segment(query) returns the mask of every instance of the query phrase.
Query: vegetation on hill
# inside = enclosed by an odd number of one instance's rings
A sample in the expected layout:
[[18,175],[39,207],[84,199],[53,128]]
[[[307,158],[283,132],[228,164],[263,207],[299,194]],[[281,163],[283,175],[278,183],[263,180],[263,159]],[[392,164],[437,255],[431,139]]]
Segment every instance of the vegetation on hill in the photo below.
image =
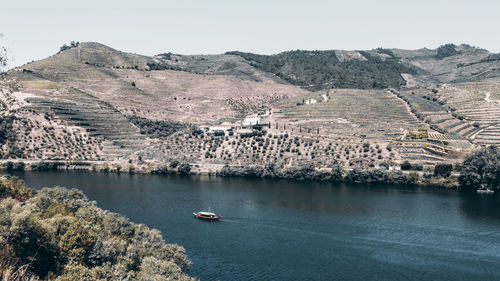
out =
[[438,59],[442,59],[448,57],[453,56],[458,54],[458,50],[457,52],[456,47],[454,44],[444,44],[446,45],[442,45],[437,49],[437,53],[435,57]]
[[0,148],[5,147],[7,149],[0,149],[0,159],[9,158],[19,158],[24,156],[24,152],[18,148],[16,144],[17,136],[17,132],[14,128],[14,122],[17,118],[14,116],[0,116]]
[[13,122],[16,118],[13,116],[6,116],[4,117],[0,117],[0,146],[12,141],[15,141],[16,137],[15,131],[13,129]]
[[490,54],[489,56],[481,60],[481,62],[491,62],[500,61],[500,54]]
[[145,118],[136,116],[128,116],[129,120],[140,129],[141,134],[150,135],[148,136],[159,138],[157,137],[163,138],[167,137],[178,131],[188,128],[189,126],[188,124],[176,121],[169,120],[165,120],[155,121]]
[[152,230],[143,225],[131,223],[121,215],[103,210],[97,207],[94,202],[89,201],[81,191],[74,189],[69,190],[62,188],[45,188],[39,191],[25,187],[19,179],[3,176],[0,180],[0,274],[4,280],[56,280],[60,281],[85,280],[193,280],[184,273],[190,262],[185,255],[185,251],[180,245],[166,245],[159,230]]
[[363,89],[376,88],[399,87],[407,83],[400,74],[404,73],[414,73],[414,70],[400,63],[398,59],[390,51],[382,52],[390,57],[385,59],[367,52],[360,52],[364,59],[354,59],[341,62],[334,51],[310,51],[296,50],[269,56],[235,51],[226,53],[240,56],[251,63],[251,65],[264,71],[272,73],[292,84],[300,86],[311,90],[317,90],[333,88],[358,88]]
[[60,50],[61,52],[72,48],[76,47],[81,43],[73,41],[72,41],[71,40],[70,45],[62,44],[64,45],[60,47]]
[[489,188],[498,189],[500,186],[500,151],[497,146],[491,146],[482,148],[482,149],[475,152],[465,159],[459,179],[462,186],[476,189],[484,185]]
[[7,49],[5,47],[1,47],[0,45],[0,74],[5,66],[6,68],[7,62]]

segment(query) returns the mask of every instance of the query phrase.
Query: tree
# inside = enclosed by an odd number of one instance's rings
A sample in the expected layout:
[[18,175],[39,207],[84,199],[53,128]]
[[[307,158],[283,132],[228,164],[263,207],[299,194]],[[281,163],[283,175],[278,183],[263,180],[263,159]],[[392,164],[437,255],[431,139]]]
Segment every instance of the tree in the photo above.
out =
[[63,44],[60,48],[60,52],[70,49],[71,47],[65,44]]
[[500,152],[497,146],[492,145],[492,146],[485,148],[475,152],[464,160],[463,166],[459,178],[461,186],[475,189],[481,187],[483,184],[490,188],[498,189],[500,184]]
[[332,181],[337,182],[341,182],[343,179],[343,169],[341,165],[334,165],[332,168]]
[[457,47],[453,44],[446,44],[441,46],[437,49],[437,53],[435,56],[436,59],[443,59],[443,58],[452,56],[458,54],[458,51],[454,48]]
[[181,174],[186,175],[190,173],[191,169],[190,165],[186,163],[183,163],[182,165],[181,163],[178,169],[179,174]]
[[451,175],[452,168],[453,168],[452,164],[437,164],[434,169],[434,174],[435,176],[448,177]]
[[412,166],[410,162],[406,160],[407,161],[404,161],[401,165],[401,170],[411,170],[412,168]]
[[[0,74],[7,65],[7,49],[4,47],[0,46]],[[1,35],[0,33],[0,37],[1,39]]]
[[363,150],[364,152],[368,152],[370,148],[370,146],[369,142],[365,142],[364,144],[363,142]]
[[180,163],[178,160],[173,160],[170,164],[170,168],[172,168],[172,169],[177,167]]

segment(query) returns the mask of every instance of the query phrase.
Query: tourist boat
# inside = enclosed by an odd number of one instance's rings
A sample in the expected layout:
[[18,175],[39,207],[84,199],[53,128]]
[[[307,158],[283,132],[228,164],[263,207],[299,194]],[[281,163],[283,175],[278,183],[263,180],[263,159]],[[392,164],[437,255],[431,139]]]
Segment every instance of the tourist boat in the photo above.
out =
[[494,190],[487,188],[479,188],[481,189],[477,189],[476,192],[479,193],[483,193],[490,194],[494,193]]
[[213,220],[211,221],[217,220],[220,218],[222,218],[222,216],[220,216],[210,211],[210,207],[209,210],[206,212],[202,211],[195,213],[193,213],[194,217],[201,219],[208,220]]

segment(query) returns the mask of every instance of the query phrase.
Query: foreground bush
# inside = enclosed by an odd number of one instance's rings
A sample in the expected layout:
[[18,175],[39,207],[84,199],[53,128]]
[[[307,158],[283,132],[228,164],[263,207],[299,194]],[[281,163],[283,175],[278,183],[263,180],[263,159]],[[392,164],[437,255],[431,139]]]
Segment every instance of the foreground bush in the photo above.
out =
[[45,188],[37,192],[23,186],[19,180],[7,177],[1,177],[0,183],[0,275],[6,280],[163,280],[193,280],[184,273],[190,264],[182,247],[165,243],[160,232],[139,224],[132,223],[122,216],[98,208],[94,202],[89,201],[81,191],[75,189],[53,188]]

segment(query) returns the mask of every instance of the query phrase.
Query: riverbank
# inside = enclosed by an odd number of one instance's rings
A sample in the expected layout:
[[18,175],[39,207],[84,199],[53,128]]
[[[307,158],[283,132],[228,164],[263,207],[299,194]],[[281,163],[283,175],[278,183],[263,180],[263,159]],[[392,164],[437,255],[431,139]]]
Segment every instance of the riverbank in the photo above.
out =
[[305,163],[300,166],[285,167],[281,164],[272,163],[264,166],[256,165],[249,166],[199,163],[180,163],[176,161],[165,163],[156,162],[130,163],[123,168],[124,162],[94,161],[41,161],[1,160],[0,169],[7,171],[49,171],[60,170],[65,171],[74,170],[109,173],[165,174],[196,175],[209,175],[227,177],[279,178],[301,181],[314,181],[331,182],[391,184],[438,188],[459,188],[458,173],[452,172],[441,174],[431,170],[421,171],[410,171],[392,167],[372,168],[363,168],[357,167],[350,169],[346,169],[340,166],[335,166],[327,168],[317,168],[311,163]]

